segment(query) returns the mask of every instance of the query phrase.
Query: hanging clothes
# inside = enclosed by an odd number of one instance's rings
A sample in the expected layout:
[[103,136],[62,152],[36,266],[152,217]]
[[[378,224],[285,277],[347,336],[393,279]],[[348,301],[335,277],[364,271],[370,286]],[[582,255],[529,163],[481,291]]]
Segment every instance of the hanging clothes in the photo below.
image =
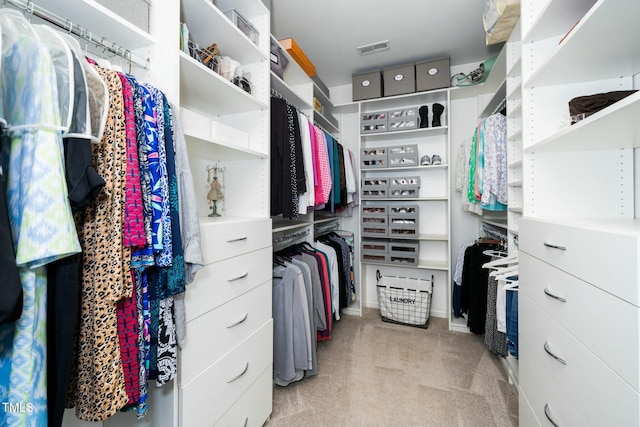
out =
[[32,404],[32,411],[10,411],[0,408],[0,425],[47,425],[47,412],[45,370],[47,359],[45,343],[46,333],[47,263],[81,252],[68,200],[63,162],[62,143],[59,129],[60,119],[57,102],[55,71],[49,52],[42,46],[22,15],[9,9],[2,9],[0,13],[0,25],[3,41],[3,58],[0,71],[0,84],[2,96],[2,117],[12,127],[7,176],[7,204],[13,240],[23,293],[22,315],[17,321],[0,325],[0,384],[3,384],[0,397],[3,402],[28,402]]
[[[467,204],[479,204],[482,209],[492,211],[506,211],[507,199],[507,169],[506,142],[507,138],[506,125],[506,117],[500,113],[492,115],[478,123],[473,136],[470,151],[467,156],[467,162],[469,166],[469,172],[466,176],[456,180],[456,189],[460,189],[466,197],[463,201],[462,210],[472,210]],[[457,176],[462,175],[459,166]],[[464,180],[464,185],[459,185],[460,180]]]
[[488,278],[489,270],[482,268],[483,264],[491,260],[490,256],[483,253],[486,250],[495,248],[495,244],[489,243],[476,242],[465,250],[465,254],[461,282],[461,313],[467,313],[467,323],[471,332],[477,334],[483,334],[485,330],[486,319],[487,297]]
[[299,195],[306,191],[304,164],[302,155],[300,130],[296,110],[283,99],[271,96],[271,215],[281,215],[293,219],[297,219],[299,212]]

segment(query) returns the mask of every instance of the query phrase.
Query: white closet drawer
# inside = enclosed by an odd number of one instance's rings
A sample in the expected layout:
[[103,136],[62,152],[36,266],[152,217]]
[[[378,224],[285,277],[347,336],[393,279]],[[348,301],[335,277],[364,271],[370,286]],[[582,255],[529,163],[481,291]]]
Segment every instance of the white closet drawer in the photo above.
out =
[[265,248],[233,258],[207,265],[199,271],[193,283],[189,285],[185,297],[186,320],[189,322],[209,311],[271,279],[272,273],[271,261],[272,257],[272,252],[270,248]]
[[[522,395],[526,396],[527,405],[541,425],[551,425],[547,418],[551,419],[559,426],[588,427],[588,423],[582,418],[577,410],[570,401],[567,395],[555,382],[534,354],[535,352],[525,343],[519,342],[520,365],[519,375]],[[520,425],[529,427],[529,424],[520,419]],[[521,412],[524,405],[521,398],[520,403]]]
[[244,253],[271,246],[272,239],[271,218],[265,219],[245,220],[234,222],[224,221],[200,222],[202,252],[203,250],[204,263],[207,264],[234,257]]
[[[619,426],[636,425],[640,415],[640,395],[634,389],[579,342],[547,314],[525,294],[521,293],[519,297],[519,343],[522,343],[520,353],[520,369],[527,369],[527,365],[535,357],[561,389],[585,420],[596,426]],[[527,381],[523,380],[521,372],[521,385],[527,386]],[[563,359],[564,363],[555,358]]]
[[180,366],[180,384],[187,384],[231,349],[270,319],[272,306],[271,302],[272,296],[271,279],[256,288],[199,317],[188,323],[188,331],[185,345],[181,353]]
[[530,405],[525,394],[523,393],[520,387],[519,394],[519,425],[525,427],[540,427],[541,425],[537,419],[535,415],[533,410]]
[[273,377],[272,365],[270,365],[255,382],[224,415],[215,425],[217,427],[262,427],[265,422],[271,413],[272,409]]
[[640,296],[638,284],[638,259],[639,253],[637,236],[632,235],[598,230],[531,219],[522,219],[519,225],[520,249],[525,252],[584,280],[635,305],[640,307]]
[[271,320],[242,342],[217,362],[193,380],[185,385],[179,387],[180,413],[180,423],[182,427],[205,426],[213,426],[224,413],[258,378],[272,363],[273,351],[272,322]]
[[637,329],[640,324],[640,309],[589,284],[524,253],[520,253],[519,259],[521,278],[520,293],[524,292],[548,314],[565,328],[590,350],[629,383],[636,391],[640,391],[640,337]]

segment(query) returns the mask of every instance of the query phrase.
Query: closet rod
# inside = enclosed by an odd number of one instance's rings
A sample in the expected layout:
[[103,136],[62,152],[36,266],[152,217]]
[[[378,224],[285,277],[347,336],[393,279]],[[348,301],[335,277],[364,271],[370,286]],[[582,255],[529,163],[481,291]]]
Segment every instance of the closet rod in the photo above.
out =
[[63,30],[73,34],[89,42],[94,44],[99,48],[121,57],[128,61],[130,69],[132,62],[146,70],[150,70],[150,63],[149,59],[144,60],[137,57],[131,53],[131,51],[109,41],[104,36],[97,40],[92,33],[79,25],[73,23],[69,20],[58,16],[40,6],[35,5],[31,0],[26,1],[14,0],[4,0],[3,5],[9,4],[25,12],[35,16]]
[[298,240],[303,237],[307,236],[310,232],[309,228],[304,230],[278,237],[274,237],[272,240],[272,244],[274,247],[274,252],[276,249],[276,247],[283,248]]
[[340,226],[339,219],[340,218],[336,218],[336,220],[328,223],[329,224],[319,224],[314,227],[314,237],[319,237],[326,234],[330,233],[330,232],[338,230]]
[[483,232],[498,239],[502,241],[507,241],[507,236],[505,232],[491,225],[484,223],[483,222],[482,227]]

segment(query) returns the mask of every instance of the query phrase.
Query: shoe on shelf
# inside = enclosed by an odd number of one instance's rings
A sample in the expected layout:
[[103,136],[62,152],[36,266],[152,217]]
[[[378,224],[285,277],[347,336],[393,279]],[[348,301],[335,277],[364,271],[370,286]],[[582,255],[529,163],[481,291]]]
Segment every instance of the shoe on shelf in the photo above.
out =
[[422,128],[427,128],[428,126],[428,105],[424,105],[419,108],[419,127]]
[[430,165],[432,164],[432,160],[431,159],[428,155],[425,155],[421,157],[421,162],[420,160],[421,165]]
[[437,127],[441,126],[441,116],[444,111],[445,107],[441,104],[437,103],[433,103],[432,108],[433,112],[432,127]]
[[442,164],[442,160],[440,156],[436,154],[435,153],[432,157],[432,161],[431,164],[434,165],[440,165]]

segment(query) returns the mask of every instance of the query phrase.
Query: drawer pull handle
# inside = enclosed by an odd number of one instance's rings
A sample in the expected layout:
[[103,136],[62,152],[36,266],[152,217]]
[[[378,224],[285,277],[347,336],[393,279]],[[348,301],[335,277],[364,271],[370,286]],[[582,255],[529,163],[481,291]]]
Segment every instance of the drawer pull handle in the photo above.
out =
[[231,282],[239,280],[244,278],[248,276],[248,272],[245,273],[241,275],[227,280],[229,282]]
[[249,366],[249,363],[247,362],[245,367],[244,367],[243,371],[234,377],[227,381],[227,383],[231,383],[237,380],[243,376],[247,371]]
[[240,237],[227,240],[227,243],[229,243],[241,241],[247,240],[247,236],[242,236],[244,237]]
[[559,362],[565,365],[567,365],[567,362],[563,359],[553,354],[549,348],[549,343],[546,341],[544,345],[544,350],[552,357]]
[[544,409],[544,413],[546,417],[549,421],[554,427],[559,427],[559,426],[551,417],[549,413],[549,407],[548,403],[546,403]]
[[566,250],[566,248],[565,246],[557,245],[546,242],[544,242],[544,246],[554,249],[562,250]]
[[546,287],[545,286],[544,292],[546,295],[557,300],[562,302],[566,302],[566,299],[562,297],[552,294],[550,290]]
[[244,322],[248,317],[248,313],[245,313],[243,317],[239,320],[227,326],[226,328],[231,328],[236,326]]

